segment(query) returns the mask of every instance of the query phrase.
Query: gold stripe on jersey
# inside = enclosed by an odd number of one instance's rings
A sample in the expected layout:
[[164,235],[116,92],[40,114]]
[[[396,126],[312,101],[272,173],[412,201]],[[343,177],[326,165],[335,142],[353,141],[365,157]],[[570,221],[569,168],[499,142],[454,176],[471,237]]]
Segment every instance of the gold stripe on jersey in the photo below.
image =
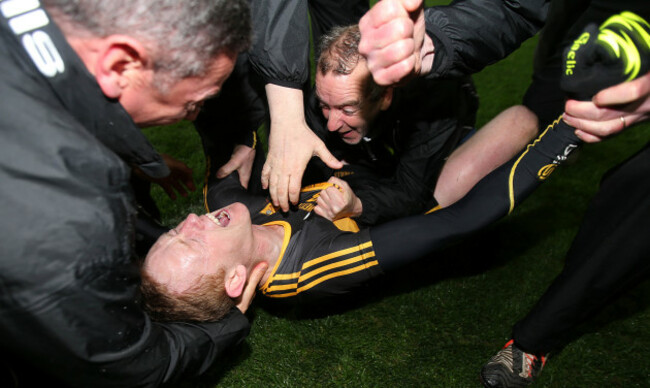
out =
[[323,266],[299,277],[298,282],[305,281],[331,269],[345,266],[356,262],[363,261],[368,258],[375,257],[375,252],[373,251],[371,252],[362,254],[346,260],[340,261]]
[[[275,274],[281,262],[290,241],[291,235],[291,226],[288,222],[284,221],[273,221],[262,225],[266,226],[275,225],[279,225],[283,227],[285,232],[281,250],[275,265],[271,273],[271,274]],[[264,292],[272,280],[274,275],[269,277],[263,286],[258,289]]]
[[[316,266],[321,263],[344,256],[357,251],[365,249],[372,246],[372,241],[355,247],[349,248],[322,256],[322,257],[305,262],[302,266],[301,271],[295,272],[291,274],[281,274],[273,275],[271,281],[276,280],[295,280],[300,283],[300,279],[306,280],[328,269],[342,266],[370,257],[374,257],[374,251],[353,257],[342,262],[335,262],[326,266],[319,267],[311,272],[303,273],[307,269]],[[276,287],[280,287],[276,285],[268,288],[270,292]]]
[[[288,274],[275,274],[270,277],[267,282],[262,288],[263,293],[268,297],[279,298],[294,296],[319,284],[328,280],[358,272],[374,266],[378,264],[377,260],[366,262],[367,259],[375,257],[375,253],[371,241],[365,243],[338,251],[330,253],[302,264],[301,271]],[[354,255],[348,258],[343,258],[347,255]],[[336,270],[335,272],[327,273],[327,271]]]
[[206,210],[206,212],[210,212],[207,199],[208,187],[208,182],[210,174],[211,163],[211,159],[210,156],[206,156],[206,169],[204,179],[204,183],[202,192],[203,194],[203,198],[204,206]]
[[[330,279],[347,275],[364,270],[373,266],[377,266],[379,261],[376,260],[345,270],[329,274],[325,276],[321,277],[314,281],[308,284],[297,289],[297,290],[293,295],[299,294],[299,293],[309,289],[321,283]],[[282,296],[278,295],[274,295],[271,297],[281,297],[292,296],[291,294]]]

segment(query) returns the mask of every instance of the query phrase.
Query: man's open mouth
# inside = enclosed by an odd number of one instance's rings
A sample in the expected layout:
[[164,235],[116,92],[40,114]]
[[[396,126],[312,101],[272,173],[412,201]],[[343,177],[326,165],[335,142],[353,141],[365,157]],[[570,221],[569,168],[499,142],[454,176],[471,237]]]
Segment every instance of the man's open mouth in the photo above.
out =
[[229,213],[225,210],[221,210],[221,211],[214,213],[207,213],[206,215],[208,219],[209,219],[219,226],[224,227],[228,225],[230,221],[230,217]]

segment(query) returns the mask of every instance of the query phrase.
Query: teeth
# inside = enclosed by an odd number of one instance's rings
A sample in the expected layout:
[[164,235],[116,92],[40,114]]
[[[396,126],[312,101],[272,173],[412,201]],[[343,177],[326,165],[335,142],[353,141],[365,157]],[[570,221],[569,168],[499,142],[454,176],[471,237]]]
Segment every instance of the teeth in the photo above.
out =
[[218,219],[211,213],[207,213],[206,215],[208,219],[209,219],[219,226],[221,226],[221,225]]
[[214,213],[207,213],[206,216],[212,221],[219,226],[223,226],[221,223],[221,219],[225,218],[229,220],[230,218],[228,213],[224,211],[220,211],[215,217]]

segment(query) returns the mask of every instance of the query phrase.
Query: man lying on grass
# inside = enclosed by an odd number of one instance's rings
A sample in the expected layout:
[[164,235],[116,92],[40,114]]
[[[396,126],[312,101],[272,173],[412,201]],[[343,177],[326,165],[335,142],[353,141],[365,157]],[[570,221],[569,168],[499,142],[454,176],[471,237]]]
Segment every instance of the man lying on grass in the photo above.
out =
[[316,299],[348,293],[372,279],[417,259],[495,221],[505,215],[537,186],[578,144],[571,127],[550,127],[523,152],[479,182],[463,199],[451,206],[428,214],[404,218],[360,231],[352,219],[342,219],[333,223],[312,213],[320,191],[333,185],[325,182],[302,189],[300,204],[286,213],[279,212],[266,198],[252,195],[242,188],[235,173],[209,188],[206,195],[208,208],[223,208],[201,216],[191,214],[174,229],[164,235],[153,245],[142,266],[144,304],[154,319],[173,320],[215,321],[227,312],[245,287],[250,273],[268,265],[259,285],[259,293],[266,297],[294,303],[311,302]]

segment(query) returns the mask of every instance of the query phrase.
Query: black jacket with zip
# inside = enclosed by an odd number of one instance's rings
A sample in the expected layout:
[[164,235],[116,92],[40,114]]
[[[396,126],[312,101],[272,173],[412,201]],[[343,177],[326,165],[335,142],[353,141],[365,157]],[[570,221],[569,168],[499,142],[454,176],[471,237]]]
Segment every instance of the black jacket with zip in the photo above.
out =
[[119,103],[104,97],[99,86],[49,17],[43,12],[47,24],[25,32],[19,23],[11,24],[11,7],[6,7],[0,15],[0,128],[2,140],[0,146],[0,347],[4,358],[27,365],[29,373],[48,375],[48,386],[53,386],[51,378],[68,386],[91,387],[113,387],[158,386],[163,383],[197,375],[205,371],[226,348],[242,340],[249,330],[248,320],[237,309],[221,322],[208,324],[154,323],[143,311],[139,302],[139,268],[133,257],[133,243],[135,210],[129,185],[130,165],[136,165],[154,177],[169,173],[161,159]]

